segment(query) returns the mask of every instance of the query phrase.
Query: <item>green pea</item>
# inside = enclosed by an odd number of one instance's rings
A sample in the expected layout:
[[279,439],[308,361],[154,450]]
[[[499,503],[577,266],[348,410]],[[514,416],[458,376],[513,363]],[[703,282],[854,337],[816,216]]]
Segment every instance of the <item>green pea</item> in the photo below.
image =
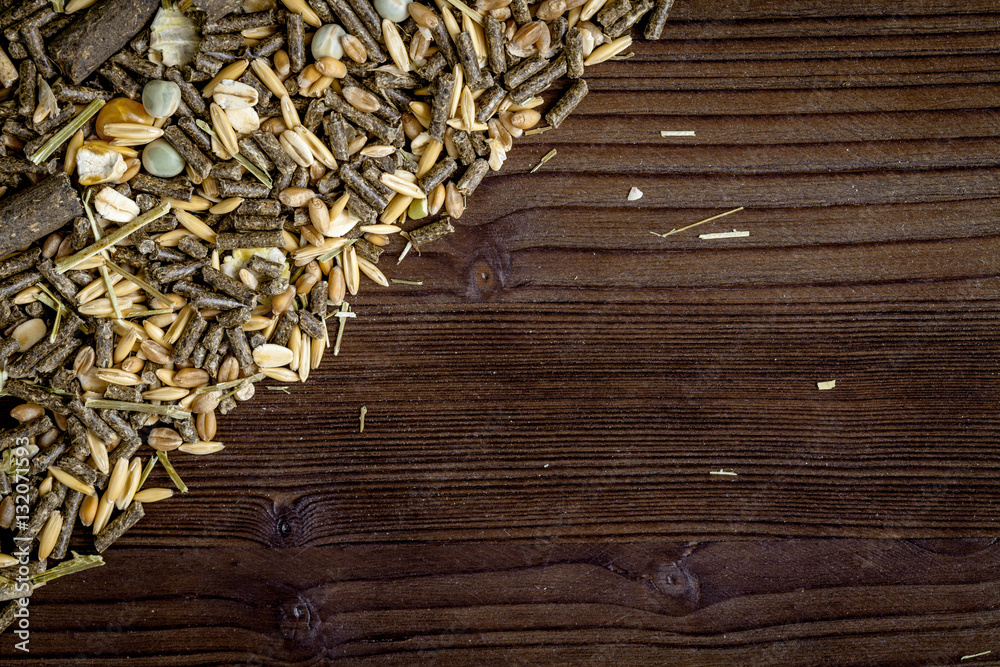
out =
[[342,27],[336,24],[325,24],[315,34],[312,41],[311,48],[314,58],[318,60],[323,57],[328,56],[339,60],[343,57],[344,53],[341,40],[346,33]]
[[142,152],[142,163],[147,172],[154,176],[164,178],[171,178],[183,172],[185,167],[185,161],[172,145],[164,139],[160,138],[148,144]]
[[162,80],[153,80],[145,85],[142,95],[142,103],[147,113],[155,118],[168,118],[177,111],[181,98],[179,86],[175,82]]
[[409,16],[407,7],[414,0],[374,0],[373,5],[377,13],[383,18],[396,23],[403,23]]
[[418,220],[428,216],[428,202],[426,197],[421,199],[414,199],[411,203],[408,209],[408,216],[414,220]]

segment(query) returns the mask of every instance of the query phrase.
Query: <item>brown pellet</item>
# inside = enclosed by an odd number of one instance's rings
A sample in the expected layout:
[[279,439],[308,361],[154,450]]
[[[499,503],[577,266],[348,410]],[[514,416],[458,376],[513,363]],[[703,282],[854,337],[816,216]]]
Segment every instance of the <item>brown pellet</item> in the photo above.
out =
[[37,266],[39,271],[48,283],[70,302],[74,304],[78,291],[78,287],[68,278],[63,274],[57,272],[51,259],[45,258],[40,261]]
[[328,138],[335,157],[338,161],[346,161],[349,157],[348,151],[347,128],[341,115],[337,113],[331,113],[326,121],[324,121],[324,129]]
[[238,280],[230,277],[220,271],[208,266],[202,267],[202,276],[204,281],[218,290],[233,297],[247,305],[251,305],[254,301],[256,297],[256,293],[251,289]]
[[595,21],[606,28],[624,16],[632,7],[630,0],[609,0],[596,15]]
[[140,94],[140,87],[128,74],[124,69],[112,62],[106,62],[99,70],[100,75],[109,82],[114,90],[123,96],[133,99],[137,99]]
[[384,210],[388,204],[389,198],[360,175],[348,164],[344,164],[340,166],[339,175],[343,182],[349,186],[363,198],[368,204],[380,211]]
[[164,129],[163,138],[171,144],[184,159],[188,166],[196,172],[202,178],[208,177],[211,172],[213,164],[191,141],[183,131],[176,126],[169,126]]
[[458,34],[455,39],[456,50],[464,72],[466,85],[473,90],[483,89],[493,85],[492,77],[488,73],[481,71],[471,36],[468,32],[463,31]]
[[102,410],[100,414],[102,420],[110,426],[121,438],[122,443],[132,445],[138,445],[140,440],[135,430],[124,420],[119,412],[114,410]]
[[283,229],[287,221],[286,217],[270,216],[233,215],[228,219],[234,231],[270,231]]
[[273,262],[258,255],[254,255],[248,261],[246,266],[262,276],[273,279],[279,277],[283,271],[283,265],[277,262]]
[[299,73],[305,65],[304,24],[301,14],[290,12],[286,14],[286,39],[290,71],[293,73]]
[[486,159],[479,158],[468,167],[456,185],[456,189],[461,193],[467,197],[472,195],[481,182],[483,178],[489,170],[489,165]]
[[378,63],[385,61],[386,57],[373,36],[366,28],[357,15],[345,0],[326,0],[334,13],[339,19],[346,32],[357,38],[364,46],[370,59]]
[[187,361],[204,331],[207,326],[207,323],[198,310],[194,310],[181,336],[175,345],[172,354],[172,358],[175,363],[181,363]]
[[134,502],[122,512],[122,513],[96,535],[94,545],[97,552],[102,553],[140,520],[144,515],[144,510],[142,504],[138,502]]
[[443,141],[446,125],[450,112],[452,98],[456,83],[455,76],[449,73],[443,73],[436,81],[431,113],[431,120],[428,132],[432,139],[439,141]]
[[347,0],[365,27],[375,39],[382,39],[381,18],[375,10],[369,0]]
[[410,232],[409,237],[414,246],[419,248],[444,236],[455,231],[449,219],[442,219],[423,226]]
[[61,81],[57,81],[52,86],[53,93],[58,101],[76,104],[87,104],[96,99],[102,99],[108,101],[113,98],[113,93],[86,86],[77,86]]
[[80,490],[69,490],[62,507],[62,514],[65,519],[62,523],[55,545],[49,557],[54,560],[63,560],[66,556],[70,539],[75,523],[75,519],[79,511],[84,495]]
[[207,257],[209,253],[209,248],[204,245],[194,236],[185,236],[178,242],[178,249],[195,259],[203,259]]
[[507,69],[504,25],[491,16],[487,15],[485,19],[485,33],[488,58],[488,65],[494,74],[503,74]]
[[615,39],[626,33],[644,16],[652,9],[654,5],[653,0],[638,0],[632,3],[631,9],[623,16],[606,28],[605,33],[608,39]]
[[[184,131],[191,140],[201,151],[211,154],[212,150],[212,141],[210,136],[201,128],[196,123],[194,119],[186,117],[181,117],[176,122],[179,127]],[[235,169],[237,174],[235,178],[239,178],[239,174],[242,174],[242,166],[235,162],[231,162],[226,165],[214,165],[211,175],[215,177],[226,177],[223,172],[216,170],[225,169]]]
[[649,17],[647,25],[645,29],[644,36],[647,40],[657,40],[661,38],[669,12],[675,0],[655,0],[653,10]]
[[443,20],[440,19],[436,27],[430,29],[434,38],[434,41],[448,65],[453,67],[459,62],[457,52],[451,37]]
[[458,157],[464,165],[470,165],[477,159],[477,155],[473,147],[468,133],[464,131],[455,131],[452,136],[452,140]]
[[506,96],[506,91],[501,87],[497,85],[489,88],[481,94],[477,102],[476,121],[480,123],[486,123],[489,119],[493,117],[502,102]]
[[566,38],[566,47],[564,52],[566,57],[567,67],[567,76],[572,79],[578,79],[583,77],[584,73],[584,63],[582,32],[579,27],[575,26],[568,31]]
[[261,199],[268,198],[271,193],[271,189],[265,184],[258,181],[251,181],[247,180],[237,181],[218,179],[219,197],[224,198],[239,197],[247,199]]
[[260,12],[245,14],[229,14],[219,19],[206,23],[201,30],[206,35],[213,35],[227,33],[238,33],[242,31],[274,25],[278,23],[278,14],[274,9]]
[[244,200],[236,210],[239,214],[248,215],[275,216],[279,215],[281,211],[281,203],[273,199],[258,199],[254,200]]
[[458,165],[455,160],[449,157],[437,163],[423,178],[419,179],[420,188],[426,193],[430,193],[438,185],[442,183],[454,173],[458,170]]
[[434,82],[449,64],[443,53],[439,51],[428,58],[426,63],[423,67],[418,69],[418,74],[427,81]]
[[[323,339],[326,335],[326,324],[310,312],[304,311],[298,311],[299,319],[299,328],[311,338],[316,339]],[[300,361],[300,364],[304,362]]]
[[147,79],[162,79],[164,75],[164,69],[163,65],[154,63],[147,59],[143,58],[128,50],[122,50],[113,56],[112,61],[121,66]]
[[18,112],[21,116],[28,117],[32,115],[37,104],[37,69],[34,63],[30,60],[23,60],[19,67],[19,73],[20,83],[18,87],[18,97],[19,107]]
[[350,104],[340,95],[331,89],[326,91],[324,99],[327,105],[358,126],[374,135],[388,144],[394,144],[400,132],[395,128],[391,127],[371,114],[360,111]]
[[566,57],[560,56],[541,71],[520,85],[511,92],[511,97],[515,103],[522,104],[545,90],[559,78],[565,75],[567,70]]
[[187,178],[180,177],[169,180],[152,176],[141,172],[128,182],[133,191],[148,193],[153,195],[186,201],[190,201],[193,193],[193,188]]
[[512,0],[509,6],[511,11],[511,15],[517,25],[522,26],[532,20],[530,12],[528,8],[528,4],[527,0]]
[[[268,173],[273,171],[275,166],[270,158],[262,151],[257,142],[250,137],[242,137],[238,142],[241,154],[252,162],[263,171]],[[239,176],[238,178],[230,180],[239,180]]]
[[255,367],[252,356],[251,350],[248,344],[245,333],[239,328],[230,328],[225,331],[230,344],[230,349],[237,361],[242,372],[248,376],[253,374]]
[[588,85],[584,79],[579,79],[574,83],[545,116],[546,122],[551,126],[557,128],[565,119],[578,105],[588,93]]
[[524,60],[520,63],[509,70],[504,78],[504,83],[509,91],[517,87],[545,68],[550,62],[540,55],[537,54]]
[[[114,430],[97,415],[92,409],[85,407],[80,399],[75,399],[69,402],[68,407],[79,420],[100,439],[106,442],[110,442],[115,440],[117,436]],[[7,390],[10,394],[9,381]]]

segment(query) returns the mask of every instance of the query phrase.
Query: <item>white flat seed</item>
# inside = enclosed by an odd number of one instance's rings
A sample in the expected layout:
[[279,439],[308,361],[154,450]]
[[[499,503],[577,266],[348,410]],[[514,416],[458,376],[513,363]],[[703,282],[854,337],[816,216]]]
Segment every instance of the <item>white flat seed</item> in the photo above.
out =
[[107,150],[83,145],[76,153],[76,168],[81,185],[94,185],[102,183],[117,181],[122,178],[128,168],[124,157],[116,151]]
[[98,213],[106,219],[110,221],[123,223],[132,222],[140,213],[139,207],[135,202],[109,187],[105,187],[93,200],[94,206]]
[[251,107],[246,108],[228,109],[225,110],[226,114],[237,133],[242,134],[251,134],[257,131],[260,127],[260,119],[258,114],[255,109]]
[[292,352],[289,348],[282,346],[268,343],[260,346],[253,350],[253,358],[255,363],[262,368],[273,368],[287,366],[292,360]]
[[641,190],[636,187],[632,187],[629,192],[628,197],[628,201],[635,201],[642,198],[643,194],[644,194]]
[[227,79],[220,81],[215,88],[212,97],[214,102],[224,110],[233,110],[250,108],[258,103],[259,95],[257,90],[246,84],[236,81]]

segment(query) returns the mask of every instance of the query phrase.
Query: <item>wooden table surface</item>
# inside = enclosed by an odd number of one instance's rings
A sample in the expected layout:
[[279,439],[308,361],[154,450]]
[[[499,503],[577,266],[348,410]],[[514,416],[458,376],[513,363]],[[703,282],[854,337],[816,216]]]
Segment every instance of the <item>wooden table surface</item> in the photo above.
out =
[[[146,518],[106,554],[107,566],[47,586],[31,599],[31,656],[14,656],[12,635],[0,636],[0,657],[16,665],[265,665],[394,664],[942,665],[984,663],[1000,657],[1000,417],[998,216],[1000,212],[1000,8],[995,0],[743,0],[677,0],[662,42],[636,42],[634,58],[593,68],[590,95],[561,130],[519,141],[502,173],[485,180],[453,235],[390,271],[424,286],[369,287],[356,298],[341,353],[290,395],[266,391],[221,424],[227,450],[213,457],[177,459],[190,493],[148,508]],[[739,206],[747,210],[670,237],[653,236]],[[699,233],[748,230],[746,238],[702,240]],[[527,171],[553,147],[559,155],[532,176]],[[695,137],[660,138],[660,130],[695,130]],[[368,406],[366,430],[358,434],[358,411]],[[625,201],[632,185],[645,192],[641,201]]]

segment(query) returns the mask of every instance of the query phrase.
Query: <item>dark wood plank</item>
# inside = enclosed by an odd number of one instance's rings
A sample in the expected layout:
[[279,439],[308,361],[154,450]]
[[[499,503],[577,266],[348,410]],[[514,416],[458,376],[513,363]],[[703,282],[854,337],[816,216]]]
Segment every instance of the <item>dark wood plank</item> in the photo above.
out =
[[[80,574],[74,587],[54,586],[34,603],[33,655],[18,658],[18,665],[70,665],[82,654],[105,665],[265,664],[269,665],[526,663],[715,665],[727,663],[765,665],[945,665],[994,646],[1000,620],[996,608],[1000,547],[994,541],[791,540],[666,543],[468,543],[292,549],[121,549],[109,553],[109,567]],[[125,570],[134,584],[122,592],[120,572]]]
[[[931,0],[918,3],[678,0],[663,42],[634,44],[635,56],[588,72],[592,93],[559,131],[521,139],[502,173],[486,178],[452,236],[386,272],[425,283],[366,289],[353,302],[359,317],[348,324],[342,353],[289,395],[264,390],[220,427],[229,449],[208,458],[174,457],[192,492],[148,508],[147,517],[108,554],[109,566],[44,588],[32,599],[33,655],[18,664],[67,665],[83,657],[111,665],[392,663],[938,665],[996,647],[1000,441],[997,436],[1000,263],[997,252],[999,58],[996,2]],[[748,210],[679,235],[653,236],[738,206]],[[749,230],[748,238],[707,241],[698,233]],[[526,173],[553,147],[559,155],[535,174]],[[661,138],[659,130],[695,130],[696,137]],[[360,406],[369,409],[365,434],[356,433]],[[646,193],[637,203],[625,201],[632,185]],[[821,393],[814,383],[830,378],[839,386]],[[5,636],[0,655],[14,655]]]

